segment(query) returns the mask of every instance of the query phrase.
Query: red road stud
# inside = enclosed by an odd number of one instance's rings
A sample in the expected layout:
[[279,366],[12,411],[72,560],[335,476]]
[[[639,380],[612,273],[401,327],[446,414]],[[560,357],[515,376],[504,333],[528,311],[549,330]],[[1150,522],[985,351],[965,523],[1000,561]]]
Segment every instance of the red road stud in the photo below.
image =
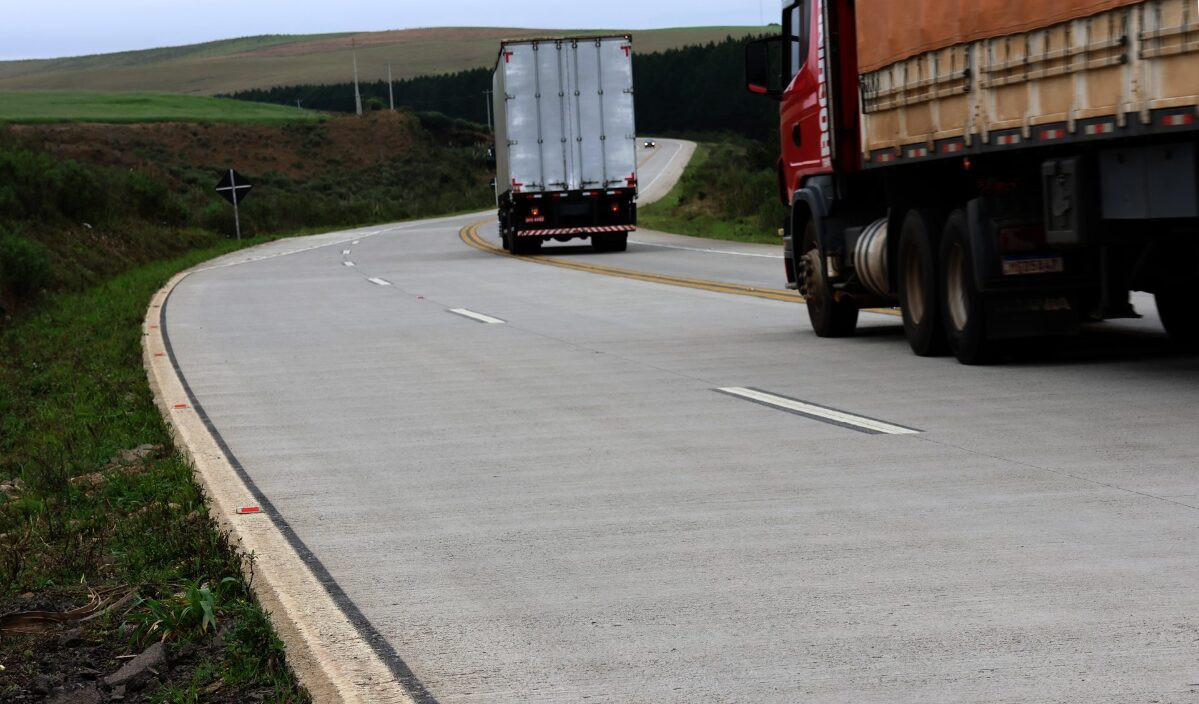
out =
[[151,325],[150,324],[149,329],[157,329],[160,327],[157,325]]
[[262,512],[261,508],[257,506],[252,506],[248,507],[242,507],[237,509],[236,513],[240,515],[253,514],[257,514]]
[[176,409],[187,409],[189,408],[188,404],[175,404],[174,407]]
[[160,353],[154,353],[154,357],[164,357],[165,355],[165,353],[158,352]]

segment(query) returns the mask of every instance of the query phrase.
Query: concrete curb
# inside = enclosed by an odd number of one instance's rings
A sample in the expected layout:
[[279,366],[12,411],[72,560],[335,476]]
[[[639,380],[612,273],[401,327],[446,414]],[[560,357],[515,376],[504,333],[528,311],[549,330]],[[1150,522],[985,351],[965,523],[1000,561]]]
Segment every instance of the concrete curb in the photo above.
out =
[[143,356],[151,388],[160,411],[171,430],[175,443],[191,461],[215,519],[236,550],[253,557],[253,564],[244,563],[243,570],[263,608],[270,614],[272,624],[285,645],[287,661],[315,702],[413,704],[414,700],[326,590],[268,513],[237,514],[238,509],[258,505],[252,490],[247,486],[193,404],[168,352],[162,328],[166,303],[174,288],[197,269],[179,273],[154,295],[144,321]]

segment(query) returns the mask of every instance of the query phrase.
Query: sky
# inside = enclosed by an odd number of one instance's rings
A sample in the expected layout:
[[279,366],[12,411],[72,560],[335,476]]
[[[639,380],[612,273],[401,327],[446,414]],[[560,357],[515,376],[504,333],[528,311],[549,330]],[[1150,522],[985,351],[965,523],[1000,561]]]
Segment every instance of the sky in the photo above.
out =
[[598,3],[569,0],[249,0],[218,2],[191,0],[0,0],[0,60],[73,56],[188,44],[220,39],[265,34],[304,34],[443,26],[487,26],[580,29],[600,28],[637,29],[685,26],[756,25],[772,21],[781,7],[781,0],[604,0]]

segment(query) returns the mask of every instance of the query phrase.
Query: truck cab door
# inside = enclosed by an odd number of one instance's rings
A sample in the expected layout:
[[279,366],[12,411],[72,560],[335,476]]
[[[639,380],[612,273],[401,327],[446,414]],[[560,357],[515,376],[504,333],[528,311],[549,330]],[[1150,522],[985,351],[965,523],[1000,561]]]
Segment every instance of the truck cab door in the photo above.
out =
[[787,166],[786,172],[795,178],[788,186],[792,191],[805,178],[816,173],[828,173],[831,169],[831,103],[824,74],[822,0],[800,0],[784,9],[784,30],[792,79],[785,92],[781,112],[782,127],[780,134],[783,159]]

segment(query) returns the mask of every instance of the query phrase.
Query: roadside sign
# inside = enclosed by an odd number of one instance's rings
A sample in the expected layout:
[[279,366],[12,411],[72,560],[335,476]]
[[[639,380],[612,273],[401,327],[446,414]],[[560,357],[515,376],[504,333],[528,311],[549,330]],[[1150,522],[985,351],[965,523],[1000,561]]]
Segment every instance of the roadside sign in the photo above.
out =
[[217,185],[216,191],[234,206],[237,239],[241,240],[239,209],[239,205],[245,198],[253,187],[246,178],[232,169],[228,169]]
[[245,199],[252,186],[246,178],[234,170],[230,168],[223,176],[216,188],[217,192],[232,204],[236,206]]

